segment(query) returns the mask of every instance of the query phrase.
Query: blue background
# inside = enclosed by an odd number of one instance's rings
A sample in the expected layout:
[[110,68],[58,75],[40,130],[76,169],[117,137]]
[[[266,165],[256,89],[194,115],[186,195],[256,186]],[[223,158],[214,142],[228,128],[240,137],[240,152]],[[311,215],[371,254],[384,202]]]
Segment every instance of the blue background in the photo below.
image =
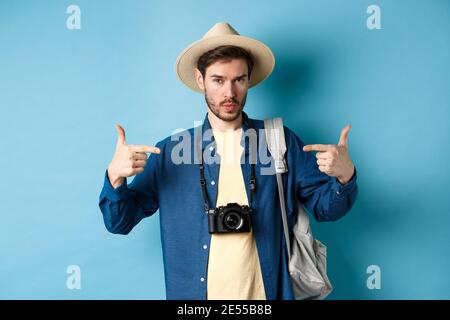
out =
[[[227,21],[242,34],[257,38],[271,47],[276,57],[276,67],[270,78],[250,91],[245,111],[253,118],[280,116],[307,143],[338,143],[341,128],[352,123],[349,139],[350,154],[358,170],[359,197],[352,211],[339,222],[313,224],[315,235],[329,247],[329,274],[335,288],[329,299],[450,299],[449,251],[450,115],[450,1],[283,0],[269,1],[243,0],[225,1],[26,1],[0,0],[0,177],[0,299],[165,299],[158,214],[144,220],[127,236],[110,235],[104,227],[98,203],[104,172],[114,152],[117,137],[114,124],[119,123],[126,129],[127,143],[152,145],[179,128],[190,128],[203,119],[206,112],[203,96],[184,87],[175,76],[174,63],[179,53],[189,44],[198,39],[216,22]],[[372,4],[380,5],[382,30],[370,30],[366,27],[367,7]],[[81,30],[66,29],[67,7],[72,4],[81,7]],[[381,269],[381,290],[369,290],[366,285],[368,265],[378,265]],[[81,269],[81,290],[68,290],[66,267],[77,264]]]

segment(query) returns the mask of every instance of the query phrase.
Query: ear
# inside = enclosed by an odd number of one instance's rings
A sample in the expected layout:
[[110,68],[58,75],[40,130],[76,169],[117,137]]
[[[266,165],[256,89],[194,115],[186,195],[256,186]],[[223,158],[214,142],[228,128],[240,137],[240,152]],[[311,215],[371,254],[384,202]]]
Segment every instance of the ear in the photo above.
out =
[[200,89],[204,91],[205,89],[204,80],[202,75],[199,69],[197,68],[195,68],[195,77],[197,84]]

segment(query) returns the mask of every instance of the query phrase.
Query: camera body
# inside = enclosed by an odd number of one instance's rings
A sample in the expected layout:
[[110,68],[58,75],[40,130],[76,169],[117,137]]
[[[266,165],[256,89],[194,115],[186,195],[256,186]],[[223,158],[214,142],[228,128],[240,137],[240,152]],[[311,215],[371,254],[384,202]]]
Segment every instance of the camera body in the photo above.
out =
[[236,203],[229,203],[225,206],[220,206],[216,208],[211,210],[208,214],[208,223],[209,233],[228,233],[249,232],[251,229],[251,223],[250,214],[252,210],[249,206],[245,205],[240,205]]

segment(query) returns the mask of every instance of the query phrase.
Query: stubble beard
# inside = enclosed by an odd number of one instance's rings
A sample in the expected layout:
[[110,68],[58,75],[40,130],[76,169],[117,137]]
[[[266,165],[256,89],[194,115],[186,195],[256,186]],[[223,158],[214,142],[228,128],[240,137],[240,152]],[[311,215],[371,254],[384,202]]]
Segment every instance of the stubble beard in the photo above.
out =
[[[237,119],[240,115],[245,105],[247,97],[247,92],[241,102],[235,99],[230,99],[220,102],[218,107],[209,96],[207,92],[205,92],[205,100],[210,111],[217,117],[223,121],[231,122]],[[233,103],[239,106],[231,112],[224,111],[223,104],[226,103]]]

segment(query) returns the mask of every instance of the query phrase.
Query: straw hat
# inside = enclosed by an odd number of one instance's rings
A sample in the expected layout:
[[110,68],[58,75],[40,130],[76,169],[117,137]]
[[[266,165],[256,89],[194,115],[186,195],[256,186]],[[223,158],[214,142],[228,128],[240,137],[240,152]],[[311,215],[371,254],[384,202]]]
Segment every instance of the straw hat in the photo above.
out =
[[269,47],[257,40],[248,37],[242,36],[228,23],[217,23],[199,40],[193,43],[183,50],[178,57],[175,65],[176,73],[181,82],[193,90],[199,92],[203,92],[197,85],[194,71],[197,66],[198,59],[206,52],[222,45],[231,45],[240,47],[248,51],[254,59],[254,65],[250,79],[249,87],[253,87],[267,78],[271,73],[275,64],[275,59],[273,54]]

